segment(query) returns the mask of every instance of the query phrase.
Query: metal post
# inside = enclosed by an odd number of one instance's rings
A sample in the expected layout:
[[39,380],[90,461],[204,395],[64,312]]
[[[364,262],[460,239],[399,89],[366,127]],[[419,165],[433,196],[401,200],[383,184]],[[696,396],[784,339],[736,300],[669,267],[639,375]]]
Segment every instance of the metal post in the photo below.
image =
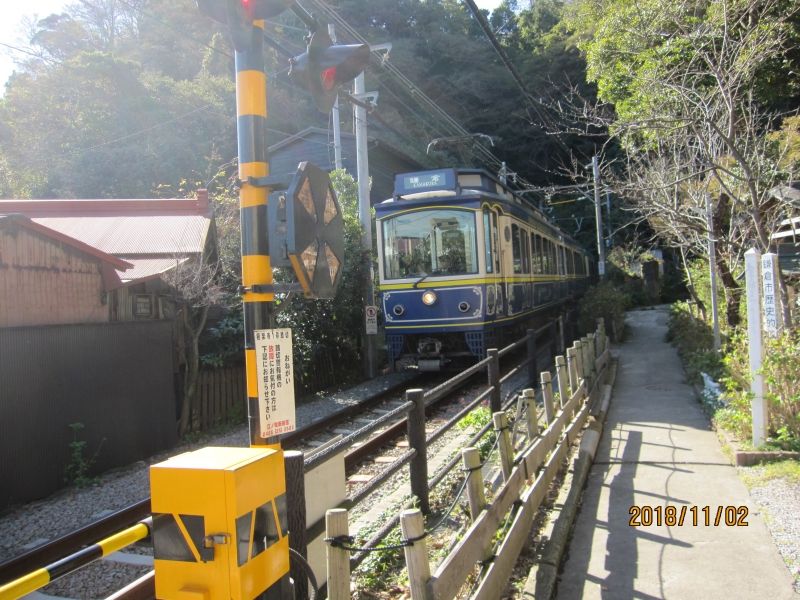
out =
[[[307,559],[307,551],[306,530],[307,524],[304,479],[304,456],[301,451],[293,450],[286,450],[284,454],[286,481],[287,516],[289,536],[289,547]],[[305,600],[308,596],[308,577],[304,569],[290,558],[290,573],[294,582],[295,596],[296,600]]]
[[[342,169],[343,167],[342,159],[341,136],[339,104],[338,93],[332,108],[331,116],[333,127],[335,169]],[[335,27],[334,24],[329,23],[327,27],[331,40],[335,45],[336,41]]]
[[764,443],[767,437],[767,430],[769,421],[768,406],[764,398],[764,386],[763,377],[760,373],[762,362],[762,334],[760,288],[760,253],[757,249],[753,248],[745,252],[745,267],[749,352],[749,362],[751,378],[752,406],[751,404],[752,422],[753,446],[758,447]]
[[267,82],[264,70],[263,45],[263,21],[255,21],[251,45],[247,51],[235,51],[237,127],[240,191],[241,251],[246,374],[249,436],[251,446],[278,445],[278,437],[265,438],[261,436],[256,365],[255,336],[253,331],[272,327],[271,303],[274,299],[272,271],[267,245],[267,207],[269,188],[254,186],[249,181],[249,177],[265,177],[270,173],[263,133],[266,129],[267,111]]
[[426,514],[430,513],[428,482],[427,461],[427,444],[425,428],[425,412],[424,393],[422,389],[408,389],[406,393],[406,400],[414,402],[414,406],[409,413],[407,419],[407,431],[409,447],[417,452],[410,462],[410,475],[411,491],[419,500],[421,511]]
[[565,319],[563,314],[558,316],[558,323],[559,341],[558,350],[557,354],[564,354],[566,348]]
[[592,163],[594,183],[594,198],[596,222],[596,231],[598,258],[598,275],[603,279],[605,275],[605,252],[603,240],[602,219],[600,193],[600,176],[598,160],[598,155],[592,156]]
[[534,382],[536,381],[537,371],[537,364],[536,331],[533,329],[527,329],[527,342],[526,346],[528,362],[528,377],[529,381]]
[[499,350],[495,349],[487,349],[487,356],[491,359],[488,365],[488,385],[493,387],[489,398],[490,402],[490,409],[492,413],[502,410],[502,403],[500,379]]
[[[367,116],[366,111],[363,107],[356,104],[354,108],[354,125],[356,141],[357,163],[357,176],[359,204],[359,220],[362,227],[362,247],[365,252],[367,278],[364,289],[364,298],[366,305],[375,306],[375,300],[373,284],[372,259],[373,248],[372,225],[369,184],[368,142],[367,135]],[[364,328],[366,371],[367,376],[371,378],[375,376],[376,365],[375,336],[366,334],[364,322]],[[363,97],[366,91],[363,71],[354,79],[354,95]]]
[[718,309],[717,286],[716,281],[717,275],[715,261],[715,244],[714,235],[713,218],[711,206],[710,193],[706,192],[705,197],[707,226],[708,232],[708,242],[709,265],[713,330],[713,348],[715,352],[719,352],[721,345]]

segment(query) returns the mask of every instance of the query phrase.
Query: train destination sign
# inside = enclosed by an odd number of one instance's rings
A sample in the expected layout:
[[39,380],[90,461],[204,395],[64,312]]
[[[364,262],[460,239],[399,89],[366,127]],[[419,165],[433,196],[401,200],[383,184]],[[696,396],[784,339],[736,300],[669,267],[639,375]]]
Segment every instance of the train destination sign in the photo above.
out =
[[267,438],[295,431],[296,427],[292,348],[292,332],[288,327],[279,329],[255,330],[256,370],[257,374],[260,429],[262,437]]
[[426,191],[454,190],[456,186],[456,179],[454,169],[440,169],[440,170],[400,174],[396,176],[395,189],[399,195],[415,193]]

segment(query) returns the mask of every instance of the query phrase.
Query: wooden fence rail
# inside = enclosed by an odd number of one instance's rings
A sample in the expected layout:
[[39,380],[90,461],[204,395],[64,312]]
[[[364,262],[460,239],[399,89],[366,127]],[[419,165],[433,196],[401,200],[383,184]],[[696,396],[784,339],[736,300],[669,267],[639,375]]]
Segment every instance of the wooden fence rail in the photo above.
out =
[[[498,359],[510,349],[487,350],[487,358],[467,370],[469,374],[486,368],[489,386],[478,398],[490,404],[494,421],[471,439],[463,450],[428,481],[427,446],[467,415],[479,402],[471,403],[431,435],[425,431],[424,408],[436,397],[445,393],[464,373],[430,391],[407,390],[405,406],[412,406],[408,420],[409,461],[411,486],[420,510],[408,511],[411,506],[404,505],[404,512],[384,523],[380,530],[358,548],[348,548],[355,553],[346,569],[340,566],[327,574],[338,582],[327,588],[331,600],[348,599],[341,582],[350,580],[349,570],[361,563],[366,547],[376,546],[397,524],[401,525],[406,543],[406,555],[413,600],[450,600],[479,562],[496,553],[498,557],[485,572],[473,598],[496,598],[505,584],[537,510],[568,453],[569,447],[583,428],[609,363],[608,344],[604,329],[599,322],[597,330],[566,349],[551,332],[554,343],[567,355],[555,357],[555,375],[548,372],[541,373],[543,409],[539,415],[533,390],[525,390],[517,401],[500,404],[500,375]],[[462,461],[469,472],[465,484],[474,522],[432,574],[423,534],[411,535],[428,509],[428,493],[453,467]],[[490,505],[477,491],[484,489],[481,469],[476,469],[477,450],[472,446],[493,426],[498,439],[504,481]],[[326,532],[328,556],[341,559],[347,547],[332,543],[342,527],[329,527]],[[513,523],[497,550],[490,550],[500,524],[509,519]],[[516,402],[520,427],[512,426],[507,422],[508,412]],[[513,346],[521,346],[543,332],[529,330],[528,335]],[[339,508],[350,508],[354,503],[351,499]],[[523,441],[517,444],[516,433],[519,428]],[[558,388],[558,402],[555,397],[554,383]],[[528,343],[528,351],[536,345]]]

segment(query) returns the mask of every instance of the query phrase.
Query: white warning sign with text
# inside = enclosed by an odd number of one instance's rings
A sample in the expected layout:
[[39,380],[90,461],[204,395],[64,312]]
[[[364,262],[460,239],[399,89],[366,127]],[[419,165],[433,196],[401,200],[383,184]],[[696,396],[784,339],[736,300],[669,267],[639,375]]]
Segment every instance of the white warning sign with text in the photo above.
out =
[[290,328],[254,330],[255,341],[256,363],[261,436],[265,438],[281,435],[296,430],[296,422],[293,373],[292,342],[292,333]]

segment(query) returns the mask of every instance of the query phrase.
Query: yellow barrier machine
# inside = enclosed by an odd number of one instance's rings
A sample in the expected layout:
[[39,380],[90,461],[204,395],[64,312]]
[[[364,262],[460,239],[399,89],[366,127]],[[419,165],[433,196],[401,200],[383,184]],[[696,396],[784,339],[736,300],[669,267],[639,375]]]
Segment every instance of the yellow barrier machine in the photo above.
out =
[[284,463],[282,450],[266,448],[208,447],[176,456],[150,467],[156,597],[174,600],[208,600],[217,599],[250,600],[268,592],[269,598],[281,596],[274,587],[289,570]]

